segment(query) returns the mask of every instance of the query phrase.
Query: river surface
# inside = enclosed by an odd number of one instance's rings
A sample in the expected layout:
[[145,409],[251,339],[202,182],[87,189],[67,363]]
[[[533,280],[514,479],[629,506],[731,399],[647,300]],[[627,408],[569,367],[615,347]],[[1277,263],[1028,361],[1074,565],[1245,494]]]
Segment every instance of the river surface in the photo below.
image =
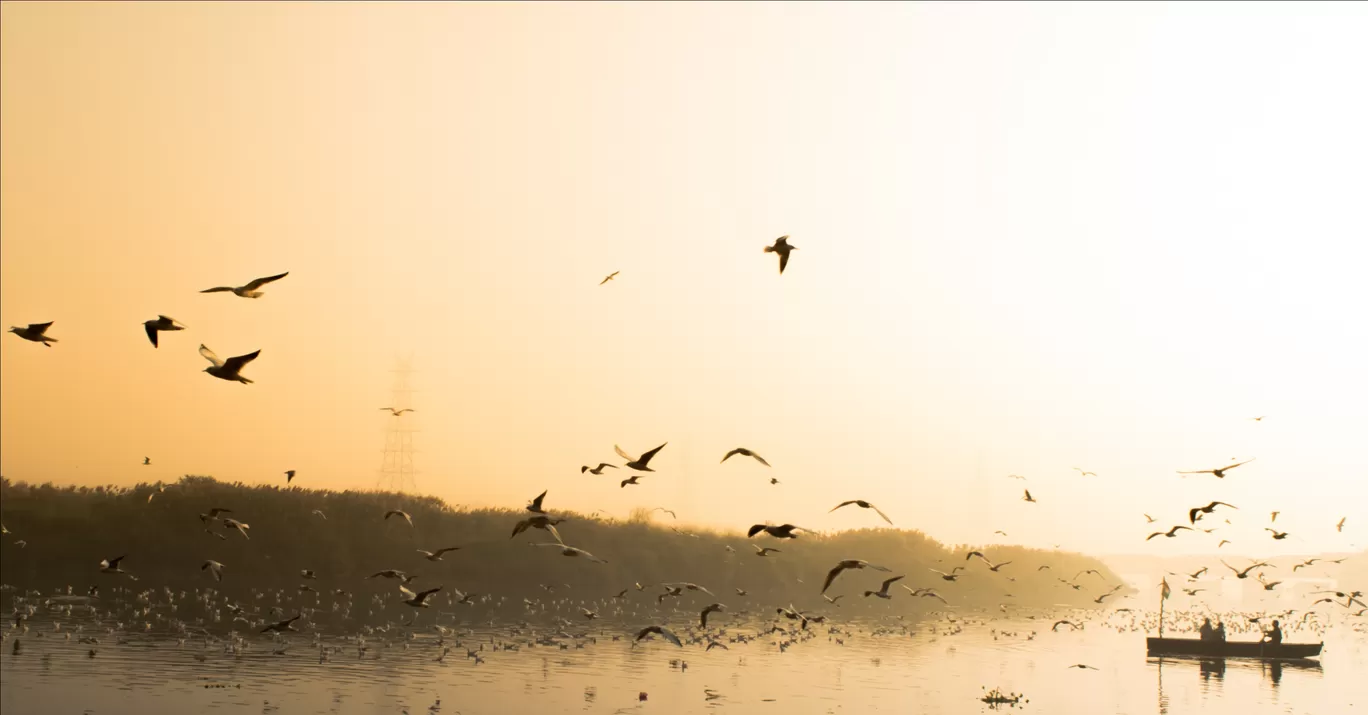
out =
[[[1048,615],[1033,620],[929,621],[888,626],[810,625],[811,635],[782,649],[783,634],[770,634],[706,651],[700,642],[678,647],[654,637],[632,647],[629,624],[594,623],[579,630],[588,637],[545,640],[559,631],[553,626],[511,634],[507,627],[466,630],[445,640],[449,651],[443,660],[435,631],[386,639],[375,633],[361,652],[355,639],[323,637],[323,646],[334,649],[323,663],[310,633],[290,634],[289,647],[277,654],[279,643],[268,636],[250,635],[245,649],[226,651],[223,642],[151,633],[84,633],[73,639],[51,621],[32,621],[28,632],[11,631],[0,654],[0,709],[5,714],[147,715],[165,713],[463,713],[767,713],[794,715],[837,713],[1039,713],[1043,715],[1284,713],[1326,715],[1368,711],[1368,637],[1362,624],[1333,627],[1325,635],[1320,665],[1275,665],[1230,660],[1221,664],[1144,657],[1144,632],[1090,623],[1081,631],[1051,631]],[[1016,706],[993,709],[980,701],[987,687],[1025,696]],[[494,649],[497,643],[518,643],[518,650]],[[467,656],[467,649],[478,651],[482,663]],[[1288,640],[1318,640],[1300,633]],[[99,644],[78,642],[96,634]],[[1098,670],[1069,667],[1082,662]]]

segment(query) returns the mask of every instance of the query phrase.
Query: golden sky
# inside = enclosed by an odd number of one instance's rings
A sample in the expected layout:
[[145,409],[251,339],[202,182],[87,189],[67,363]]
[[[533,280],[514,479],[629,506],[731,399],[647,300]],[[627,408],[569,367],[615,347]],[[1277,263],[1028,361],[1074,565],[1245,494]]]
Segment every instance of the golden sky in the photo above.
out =
[[[896,521],[952,543],[1000,541],[1108,552],[1174,553],[1211,549],[1220,533],[1144,543],[1146,511],[1167,527],[1214,498],[1240,506],[1222,553],[1296,553],[1368,544],[1368,247],[1368,94],[1355,90],[1368,70],[1368,8],[1363,5],[651,4],[219,4],[5,3],[0,21],[0,318],[6,326],[53,320],[51,350],[7,334],[0,342],[0,469],[12,480],[123,484],[201,474],[259,484],[296,468],[301,486],[369,489],[377,481],[395,359],[414,356],[419,488],[460,504],[518,506],[548,487],[547,507],[625,514],[634,506],[675,508],[683,522],[736,529],[767,519],[823,529],[879,524],[867,510],[825,511],[843,499],[871,499]],[[668,442],[640,487],[580,473],[578,467]],[[201,341],[225,357],[262,349],[243,386],[204,375]],[[197,291],[289,270],[259,301]],[[150,347],[140,324],[162,312],[190,326]],[[784,233],[798,247],[783,277],[762,247]],[[1223,480],[1174,474],[1258,457]],[[752,447],[774,466],[718,459],[734,446]],[[1263,530],[1274,508],[1290,538],[1275,544]]]

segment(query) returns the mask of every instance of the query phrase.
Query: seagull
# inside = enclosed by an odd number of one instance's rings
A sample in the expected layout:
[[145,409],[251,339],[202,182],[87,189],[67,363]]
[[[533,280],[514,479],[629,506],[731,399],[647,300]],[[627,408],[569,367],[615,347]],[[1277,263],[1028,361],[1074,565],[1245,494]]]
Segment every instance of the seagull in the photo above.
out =
[[405,572],[392,569],[388,569],[372,574],[365,579],[372,579],[378,577],[382,577],[390,579],[397,579],[406,583],[412,580]]
[[1266,417],[1264,416],[1259,416],[1257,417],[1251,418],[1253,422],[1254,421],[1261,421]]
[[795,530],[812,531],[801,527],[790,524],[785,524],[778,526],[759,524],[751,526],[748,532],[748,537],[753,537],[762,531],[774,538],[784,538],[795,539],[799,538],[791,532]]
[[1054,623],[1051,630],[1057,632],[1059,625],[1067,625],[1076,630],[1082,629],[1082,627],[1070,621],[1066,620],[1061,620]]
[[1280,513],[1280,511],[1272,511],[1271,514],[1270,523],[1275,523],[1277,517]]
[[250,528],[250,525],[243,523],[231,518],[223,518],[223,524],[225,528],[235,529],[250,541],[250,536],[248,535],[246,530]]
[[828,572],[821,594],[824,594],[837,577],[845,570],[850,569],[858,569],[871,568],[878,571],[886,572],[890,572],[890,569],[861,560],[855,559],[841,560],[833,569]]
[[207,560],[202,566],[202,570],[209,570],[218,582],[222,582],[222,570],[225,566],[221,563],[213,560]]
[[733,456],[738,455],[751,457],[760,463],[767,467],[771,466],[764,458],[751,450],[743,447],[738,447],[726,453],[720,463],[723,463]]
[[258,278],[243,286],[236,287],[226,286],[222,286],[200,291],[202,293],[231,292],[240,297],[256,299],[260,297],[264,294],[258,289],[264,285],[283,278],[287,276],[288,272],[264,278]]
[[284,472],[287,478],[287,485],[291,482],[294,477],[296,473],[296,470],[288,470]]
[[26,327],[21,327],[15,326],[10,328],[8,332],[11,332],[26,340],[43,343],[47,348],[58,341],[45,335],[45,331],[53,324],[53,320],[48,322],[37,324],[30,324]]
[[1341,532],[1347,518],[1342,517],[1340,521],[1336,524],[1336,528],[1337,532]]
[[654,470],[650,469],[648,465],[650,461],[667,443],[663,444],[641,455],[639,459],[632,457],[615,444],[614,448],[617,454],[623,458],[629,460],[625,467],[638,471],[649,472]]
[[1022,475],[1013,474],[1009,474],[1007,478],[1012,478],[1022,480],[1026,480],[1026,477]]
[[1197,571],[1193,573],[1188,575],[1189,580],[1195,580],[1208,571],[1208,567],[1203,567]]
[[442,561],[441,554],[452,551],[458,550],[462,547],[445,547],[434,552],[418,549],[417,552],[424,555],[427,560],[435,562]]
[[605,463],[600,463],[597,467],[591,468],[586,465],[581,467],[581,473],[588,472],[597,475],[601,475],[604,468],[617,468],[616,465]]
[[1192,530],[1191,527],[1180,525],[1173,526],[1167,533],[1162,531],[1153,533],[1146,538],[1146,541],[1150,540],[1158,536],[1164,536],[1168,538],[1175,538],[1178,530]]
[[301,569],[300,574],[301,578],[314,580],[318,579],[314,571],[310,569]]
[[1147,523],[1153,523],[1157,520],[1155,518],[1151,516],[1144,512],[1143,516],[1147,519]]
[[213,376],[226,380],[239,382],[245,384],[251,384],[253,381],[240,375],[240,371],[249,363],[258,357],[261,351],[259,350],[249,354],[233,357],[225,361],[221,360],[212,350],[202,344],[199,349],[200,354],[212,363],[212,366],[203,370]]
[[1219,501],[1213,501],[1205,507],[1197,507],[1189,510],[1190,523],[1195,524],[1199,513],[1212,514],[1216,506],[1225,506],[1234,509],[1238,509],[1238,507]]
[[541,506],[544,498],[549,490],[545,490],[528,504],[525,508],[531,512],[544,514],[545,513]]
[[726,609],[725,605],[720,603],[713,603],[704,608],[700,615],[700,625],[703,629],[707,627],[707,618],[709,613],[716,612],[720,612]]
[[1289,535],[1288,532],[1279,532],[1274,529],[1270,528],[1265,528],[1265,530],[1271,532],[1273,540],[1283,540]]
[[302,613],[291,618],[267,626],[260,631],[261,633],[276,632],[297,631],[292,624],[301,618]]
[[1222,560],[1221,563],[1231,570],[1239,579],[1246,579],[1250,571],[1259,567],[1271,567],[1267,562],[1260,562],[1253,564],[1242,571],[1236,569]]
[[105,559],[100,562],[100,572],[106,573],[129,574],[120,568],[119,563],[127,556],[124,555],[113,559]]
[[201,520],[207,522],[216,518],[219,514],[226,513],[232,513],[232,510],[224,508],[214,507],[216,508],[211,508],[207,514],[200,514]]
[[[834,598],[825,594],[821,594],[823,599],[830,603],[834,605],[838,605],[837,603],[842,597],[843,599],[844,594],[838,595]],[[906,588],[906,586],[903,587]]]
[[1271,591],[1278,585],[1282,583],[1282,581],[1267,582],[1261,573],[1256,575],[1257,579],[1263,586],[1264,590]]
[[755,544],[751,544],[756,551],[756,555],[761,557],[765,556],[769,553],[782,553],[782,551],[777,549],[767,547],[763,548]]
[[1218,478],[1224,478],[1226,471],[1253,461],[1254,459],[1236,463],[1222,468],[1207,470],[1188,471],[1186,472],[1180,471],[1179,474],[1197,474],[1208,473],[1212,474]]
[[1084,664],[1079,663],[1069,666],[1069,668],[1087,669],[1098,670],[1098,668]]
[[789,235],[784,235],[775,240],[774,245],[764,247],[764,253],[777,253],[779,256],[779,273],[782,275],[789,259],[790,253],[797,248],[788,244]]
[[1228,540],[1222,539],[1218,544],[1218,548],[1219,548],[1228,543],[1233,543]]
[[387,521],[389,517],[396,515],[402,517],[412,529],[413,523],[411,516],[403,510],[388,510],[382,519]]
[[401,593],[410,597],[402,602],[410,606],[420,608],[426,608],[431,607],[425,602],[427,597],[442,590],[442,586],[438,586],[424,591],[415,593],[401,584],[400,589]]
[[1194,589],[1189,589],[1185,588],[1181,590],[1183,590],[1187,595],[1192,596],[1196,596],[1200,592],[1207,590],[1202,588]]
[[515,527],[510,537],[510,539],[529,528],[536,528],[545,530],[551,533],[559,542],[561,538],[554,526],[564,521],[564,519],[552,519],[545,515],[538,515],[518,522]]
[[663,507],[657,507],[651,510],[653,514],[656,511],[661,511],[670,514],[672,518],[677,518],[676,514],[673,510],[667,509]]
[[1024,495],[1023,500],[1027,502],[1034,503],[1037,501],[1033,498],[1028,489],[1026,489]]
[[667,628],[657,625],[653,625],[640,630],[633,641],[640,641],[648,635],[654,633],[660,635],[668,641],[682,648],[682,644],[677,636]]
[[900,575],[901,576],[892,577],[883,581],[879,591],[864,591],[864,597],[874,596],[885,599],[892,599],[888,592],[888,587],[906,576]]
[[957,572],[964,569],[958,566],[953,568],[950,573],[943,572],[935,569],[929,569],[929,570],[938,574],[943,580],[952,582],[957,581],[958,577]]
[[185,329],[187,326],[179,323],[175,320],[165,315],[159,315],[156,320],[148,320],[143,322],[146,333],[149,339],[155,348],[159,347],[158,334],[161,331],[176,331]]
[[145,456],[143,464],[143,466],[147,466],[151,465],[150,457]]
[[414,412],[415,410],[408,408],[400,409],[396,409],[392,407],[383,407],[378,409],[382,411],[387,411],[391,412],[392,416],[398,417],[407,412]]
[[327,520],[326,514],[322,511],[318,509],[314,509],[316,510],[312,510],[311,514],[316,515],[326,520]]
[[599,285],[603,285],[612,280],[621,272],[619,271],[615,271],[602,279]]
[[582,556],[588,560],[597,563],[606,564],[608,562],[599,558],[584,550],[558,542],[556,543],[534,543],[530,545],[541,547],[554,547],[560,549],[562,555],[569,557],[577,557]]
[[1320,559],[1312,558],[1300,564],[1293,565],[1293,569],[1294,573],[1301,568],[1310,566],[1317,562]]
[[620,486],[622,489],[629,484],[635,485],[639,485],[639,481],[638,481],[641,477],[641,475],[633,475],[621,481]]
[[1088,471],[1084,471],[1083,469],[1076,467],[1072,468],[1079,472],[1081,476],[1097,476],[1097,474],[1093,472]]
[[872,509],[889,524],[892,525],[893,523],[879,508],[871,503],[864,500],[850,500],[841,503],[828,512],[831,513],[838,509],[848,505],[854,504],[862,508],[868,509]]

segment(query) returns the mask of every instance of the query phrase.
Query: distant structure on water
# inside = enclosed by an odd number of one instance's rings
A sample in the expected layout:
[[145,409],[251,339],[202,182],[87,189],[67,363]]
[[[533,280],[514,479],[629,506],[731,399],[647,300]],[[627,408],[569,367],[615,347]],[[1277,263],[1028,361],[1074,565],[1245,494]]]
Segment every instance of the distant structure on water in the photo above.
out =
[[[413,437],[418,430],[410,426],[414,413],[410,411],[396,416],[389,412],[381,413],[388,423],[382,464],[376,486],[378,490],[412,494],[416,490]],[[391,372],[394,376],[390,401],[387,407],[397,410],[413,410],[412,395],[414,391],[410,385],[410,378],[413,372],[411,357],[398,360],[398,366]]]

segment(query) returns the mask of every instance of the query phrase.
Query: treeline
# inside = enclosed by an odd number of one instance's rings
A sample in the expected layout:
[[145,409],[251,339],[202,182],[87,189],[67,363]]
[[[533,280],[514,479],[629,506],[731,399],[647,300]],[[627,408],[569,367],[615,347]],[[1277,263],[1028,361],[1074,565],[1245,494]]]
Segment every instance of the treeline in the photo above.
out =
[[[894,572],[845,571],[828,594],[845,594],[846,613],[893,608],[888,601],[861,598],[863,590],[876,590],[885,576],[904,574],[908,587],[935,587],[955,608],[997,608],[1001,603],[1042,608],[1060,604],[1097,608],[1094,598],[1122,582],[1102,563],[1084,555],[1010,547],[984,548],[989,559],[1014,562],[995,574],[979,559],[966,560],[967,546],[953,551],[916,530],[868,529],[821,535],[804,533],[796,540],[672,528],[668,516],[640,511],[623,522],[554,511],[564,541],[609,562],[605,565],[563,556],[557,549],[528,547],[529,542],[553,542],[547,532],[532,528],[510,539],[514,525],[531,514],[519,510],[455,508],[435,498],[379,492],[338,492],[224,483],[208,477],[188,476],[173,485],[140,485],[130,488],[37,486],[6,481],[0,484],[0,518],[9,532],[0,543],[0,581],[17,589],[50,592],[70,586],[77,595],[92,585],[181,590],[214,587],[231,598],[246,599],[252,590],[295,589],[305,582],[324,593],[341,588],[360,597],[396,590],[393,581],[365,578],[382,569],[398,569],[417,576],[415,591],[434,586],[502,597],[520,606],[523,598],[605,599],[632,585],[684,581],[704,585],[726,603],[739,587],[749,592],[748,601],[811,608],[826,606],[819,595],[825,575],[839,560],[857,558],[889,567]],[[914,599],[894,586],[896,612],[944,608],[932,598]],[[127,555],[121,566],[139,581],[99,572],[100,560]],[[222,584],[199,567],[209,558],[226,565]],[[439,562],[427,561],[416,549],[432,550],[459,545]],[[249,525],[249,539],[221,524],[225,515]],[[929,569],[949,570],[963,565],[958,582],[946,582]],[[782,553],[757,558],[751,543],[782,549]],[[1091,568],[1101,573],[1079,577],[1080,590],[1060,582]],[[206,525],[198,516],[215,508],[231,509]],[[399,517],[383,518],[393,508],[412,515],[412,527]],[[301,579],[302,569],[313,570],[317,580]]]

